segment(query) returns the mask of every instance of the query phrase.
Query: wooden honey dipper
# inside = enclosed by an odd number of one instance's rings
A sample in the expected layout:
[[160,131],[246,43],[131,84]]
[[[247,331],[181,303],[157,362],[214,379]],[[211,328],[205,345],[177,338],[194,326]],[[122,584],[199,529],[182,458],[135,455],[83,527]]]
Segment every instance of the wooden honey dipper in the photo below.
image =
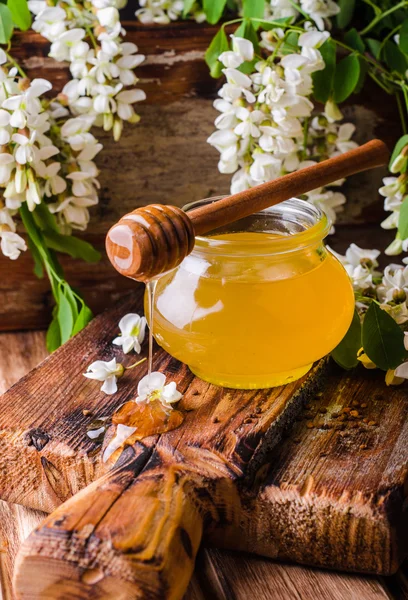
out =
[[294,197],[359,172],[387,164],[390,155],[386,146],[381,140],[375,139],[366,144],[320,163],[283,176],[274,180],[197,208],[186,213],[176,206],[155,204],[139,208],[121,218],[119,222],[109,230],[106,240],[106,247],[109,258],[115,269],[125,276],[141,281],[147,281],[153,277],[178,266],[193,249],[195,236],[204,234]]

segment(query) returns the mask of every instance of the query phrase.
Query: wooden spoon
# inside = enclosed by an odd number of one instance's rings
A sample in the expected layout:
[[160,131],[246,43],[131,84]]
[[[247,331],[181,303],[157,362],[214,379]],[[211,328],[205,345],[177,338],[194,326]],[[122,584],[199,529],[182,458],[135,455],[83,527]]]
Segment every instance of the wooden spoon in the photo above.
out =
[[106,247],[109,258],[113,265],[121,274],[139,281],[147,281],[153,277],[178,266],[181,262],[193,249],[195,235],[202,235],[284,201],[356,173],[387,164],[389,157],[388,149],[382,141],[375,139],[357,148],[317,164],[286,175],[266,183],[192,210],[187,213],[174,206],[166,205],[151,205],[137,209],[121,218],[119,222],[109,230],[106,240]]

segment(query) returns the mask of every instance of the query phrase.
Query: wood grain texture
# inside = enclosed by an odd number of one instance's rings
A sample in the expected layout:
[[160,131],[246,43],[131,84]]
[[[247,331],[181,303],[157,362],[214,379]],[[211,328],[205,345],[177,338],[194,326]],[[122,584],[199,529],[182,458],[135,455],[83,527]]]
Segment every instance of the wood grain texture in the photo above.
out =
[[361,571],[389,574],[395,573],[407,553],[407,521],[405,501],[408,476],[408,397],[406,388],[386,388],[383,381],[383,373],[361,370],[357,373],[346,373],[338,368],[334,368],[325,382],[323,395],[316,397],[311,405],[299,417],[287,439],[272,452],[270,459],[270,469],[260,490],[254,488],[254,496],[243,500],[243,510],[240,514],[236,529],[228,539],[228,529],[209,538],[219,546],[224,546],[302,563],[327,567],[335,565],[342,570]]
[[[221,600],[242,599],[256,596],[260,600],[281,599],[314,600],[317,594],[323,600],[368,600],[393,597],[397,600],[405,600],[408,596],[406,574],[402,571],[392,578],[383,579],[352,576],[275,563],[269,560],[241,554],[203,548],[198,555],[196,570],[186,595],[186,600]],[[0,565],[2,600],[16,600],[11,588],[11,574],[15,555],[21,543],[43,517],[43,513],[0,501],[0,536],[1,544]],[[1,334],[0,387],[2,392],[45,356],[44,335],[40,333],[8,334]],[[305,427],[299,422],[303,434],[318,433]]]
[[[217,114],[211,103],[221,82],[211,78],[203,58],[205,50],[216,31],[215,27],[185,23],[149,27],[129,23],[127,39],[136,43],[148,59],[137,71],[141,79],[140,85],[147,93],[147,101],[137,106],[142,121],[136,126],[126,127],[120,142],[116,145],[108,134],[96,133],[105,147],[97,158],[101,181],[100,204],[91,209],[91,221],[85,237],[103,251],[106,232],[124,214],[144,205],[154,203],[181,206],[192,201],[229,192],[230,176],[219,174],[217,167],[219,153],[205,141],[214,130],[214,121]],[[32,329],[46,327],[50,317],[52,301],[47,280],[38,280],[32,273],[33,263],[27,251],[11,267],[9,259],[0,256],[0,293],[4,299],[0,308],[0,330]],[[356,139],[360,144],[378,136],[385,140],[390,148],[400,135],[400,125],[394,100],[369,84],[362,94],[353,97],[343,110],[345,119],[357,125]],[[90,265],[64,257],[62,261],[69,281],[80,289],[94,311],[99,312],[109,303],[114,305],[120,293],[129,288],[130,283],[115,274],[106,258],[98,265]],[[339,215],[339,222],[347,225],[377,223],[384,218],[383,203],[377,191],[385,172],[379,171],[352,176],[344,188],[348,199],[344,212]],[[65,63],[58,63],[47,57],[49,43],[33,31],[16,35],[15,56],[22,60],[29,77],[45,77],[51,80],[57,92],[67,80],[68,72]]]
[[[175,600],[183,596],[191,576],[203,529],[213,522],[221,524],[230,520],[229,512],[239,511],[238,485],[247,484],[266,459],[267,452],[279,442],[284,429],[294,418],[304,402],[317,391],[325,365],[323,360],[304,377],[283,387],[266,390],[234,391],[210,385],[193,376],[187,368],[158,348],[153,359],[153,368],[172,378],[183,395],[178,407],[186,412],[184,421],[180,427],[165,434],[149,437],[131,446],[126,446],[112,470],[56,509],[25,541],[18,555],[15,571],[15,587],[21,599],[63,599],[72,592],[79,598],[88,598],[91,592],[96,598],[136,599],[164,597]],[[111,351],[119,314],[117,310],[94,321],[87,329],[49,358],[3,397],[8,414],[1,422],[3,455],[7,455],[2,472],[8,471],[0,485],[2,497],[10,491],[13,502],[21,492],[25,501],[63,499],[71,494],[72,486],[82,483],[73,477],[75,463],[93,479],[102,467],[99,454],[91,461],[86,450],[86,430],[77,409],[85,408],[94,409],[88,398],[96,383],[81,377],[87,364]],[[134,393],[144,365],[130,372],[113,398],[116,403]],[[131,309],[141,313],[142,303],[140,295],[138,301],[120,307],[123,314]],[[24,474],[21,458],[24,443],[29,449],[25,454]],[[35,417],[26,417],[28,399]],[[40,480],[48,483],[44,489],[35,484]],[[111,413],[111,398],[104,406]]]

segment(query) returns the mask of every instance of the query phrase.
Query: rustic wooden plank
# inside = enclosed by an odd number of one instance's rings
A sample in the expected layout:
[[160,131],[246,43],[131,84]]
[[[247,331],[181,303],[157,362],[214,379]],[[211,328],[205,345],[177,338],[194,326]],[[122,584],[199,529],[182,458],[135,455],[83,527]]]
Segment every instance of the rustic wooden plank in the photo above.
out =
[[220,551],[213,549],[203,549],[198,556],[195,576],[204,591],[205,598],[216,600],[246,600],[250,598],[277,600],[352,600],[385,600],[391,598],[378,578],[342,574],[314,569],[307,569],[297,566],[272,562],[268,560],[249,556],[241,553]]
[[45,513],[2,501],[0,501],[0,596],[1,600],[16,600],[12,588],[12,581],[15,557],[19,549],[21,543],[31,532],[45,518]]
[[[132,310],[141,311],[143,289],[136,291],[104,316],[96,318],[86,330],[60,349],[5,394],[1,400],[4,409],[0,416],[0,485],[2,499],[46,511],[50,511],[100,475],[103,470],[96,444],[86,434],[86,425],[93,419],[112,414],[119,405],[134,397],[138,381],[147,369],[145,363],[126,373],[116,394],[109,397],[100,391],[98,385],[82,376],[87,366],[96,359],[108,359],[114,356],[125,364],[135,362],[131,355],[123,356],[121,349],[112,345],[120,317]],[[185,388],[184,405],[197,408],[196,394],[206,395],[200,413],[211,420],[216,400],[221,419],[233,418],[234,410],[229,402],[242,402],[242,410],[236,422],[237,428],[245,408],[247,418],[253,409],[252,404],[264,398],[261,392],[238,392],[233,398],[229,391],[206,384],[191,375],[187,369],[160,349],[155,354],[155,365],[168,374]],[[274,416],[270,409],[256,419],[254,443],[272,423]],[[282,398],[275,390],[270,392],[270,398],[279,397],[280,408],[299,387],[299,382],[286,387]],[[186,422],[191,421],[190,441],[196,437],[199,444],[201,432],[192,416],[187,415]],[[217,421],[211,425],[215,436],[224,429]],[[93,417],[82,415],[82,409],[90,410]],[[235,447],[230,444],[226,449],[233,453]],[[245,434],[255,426],[246,426]],[[224,443],[222,436],[217,443]]]
[[[395,572],[407,553],[407,525],[404,509],[405,487],[408,476],[408,408],[406,388],[388,388],[384,385],[382,372],[361,370],[358,376],[335,368],[325,382],[324,391],[298,418],[288,437],[271,455],[269,472],[257,496],[243,500],[244,510],[237,515],[236,529],[228,540],[228,529],[211,536],[211,540],[220,545],[307,564],[329,567],[335,565],[342,570],[361,571],[390,574]],[[299,535],[304,541],[299,545]]]
[[[212,550],[202,550],[198,557],[196,573],[193,578],[186,596],[187,600],[195,600],[231,598],[231,589],[241,597],[251,597],[256,594],[259,600],[267,600],[273,596],[287,600],[294,589],[300,592],[294,598],[311,599],[316,597],[314,590],[319,589],[319,597],[366,600],[383,597],[380,593],[382,586],[379,580],[355,577],[306,569],[299,567],[277,565],[269,561],[231,553]],[[0,555],[0,570],[4,600],[14,600],[10,579],[15,554],[21,542],[31,530],[41,520],[43,513],[0,501],[0,538],[3,551]],[[23,334],[1,334],[0,355],[0,388],[4,391],[6,386],[10,386],[31,367],[45,355],[45,351],[42,333],[27,333]],[[386,582],[396,581],[400,582],[402,575],[391,578],[386,578]],[[407,596],[398,595],[394,585],[395,598],[401,599]],[[225,592],[218,587],[220,578],[223,582]]]
[[[67,586],[74,585],[80,594],[86,593],[88,579],[81,580],[84,570],[102,569],[105,575],[97,586],[109,594],[120,580],[124,594],[133,595],[151,589],[160,595],[168,586],[178,598],[187,585],[204,524],[210,519],[223,520],[222,513],[211,508],[207,496],[209,492],[216,507],[228,504],[231,494],[237,497],[236,483],[249,477],[265,458],[265,451],[278,442],[283,429],[299,409],[304,398],[314,391],[322,366],[299,381],[282,388],[267,390],[233,392],[207,384],[193,377],[185,367],[158,349],[155,355],[154,366],[174,378],[184,395],[181,407],[187,410],[184,425],[165,435],[153,437],[125,450],[115,469],[58,509],[23,546],[17,566],[17,585],[21,595],[45,598],[69,589],[60,585],[66,566],[69,571]],[[104,399],[104,414],[111,414],[115,406],[132,397],[144,366],[131,371],[114,397],[106,399],[95,384],[81,376],[88,363],[112,354],[111,340],[114,336],[119,315],[133,307],[140,311],[141,297],[138,302],[128,301],[104,318],[96,319],[87,330],[62,348],[2,397],[4,411],[0,420],[3,455],[1,490],[3,498],[46,509],[71,495],[74,487],[83,487],[85,478],[94,479],[104,469],[99,457],[90,452],[96,445],[86,437],[84,408],[94,411]],[[95,548],[95,556],[89,555],[89,563],[81,550],[84,545]],[[64,562],[65,551],[78,557],[78,570],[73,561]],[[38,547],[42,530],[51,542]],[[40,576],[41,565],[58,563],[63,567],[47,568]],[[181,572],[174,569],[178,556],[185,566]],[[144,549],[129,556],[129,550],[140,545]],[[138,515],[149,525],[138,527]],[[160,569],[147,568],[159,560]],[[84,535],[67,534],[72,528]],[[41,554],[32,560],[31,549]],[[48,548],[52,555],[45,557]],[[113,545],[109,551],[105,544]]]

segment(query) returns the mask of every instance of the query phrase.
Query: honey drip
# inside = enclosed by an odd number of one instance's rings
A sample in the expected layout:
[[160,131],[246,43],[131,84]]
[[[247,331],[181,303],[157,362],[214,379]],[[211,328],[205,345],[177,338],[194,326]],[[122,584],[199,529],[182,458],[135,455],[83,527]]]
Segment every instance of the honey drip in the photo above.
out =
[[119,408],[117,412],[113,415],[112,422],[117,425],[120,424],[137,428],[127,442],[133,443],[142,439],[150,435],[164,433],[176,428],[183,422],[184,418],[183,414],[177,410],[165,408],[159,400],[154,400],[150,402],[138,404],[132,401],[127,402]]
[[[134,401],[129,401],[122,405],[112,417],[112,423],[116,428],[115,435],[105,449],[103,461],[107,461],[112,457],[114,462],[125,447],[152,435],[166,433],[180,426],[184,420],[184,414],[176,409],[166,408],[158,399],[154,399],[149,402],[145,402],[138,404]],[[147,298],[147,306],[149,321],[148,358],[148,375],[152,374],[153,358],[153,333],[154,295],[157,283],[154,279],[146,284]]]

